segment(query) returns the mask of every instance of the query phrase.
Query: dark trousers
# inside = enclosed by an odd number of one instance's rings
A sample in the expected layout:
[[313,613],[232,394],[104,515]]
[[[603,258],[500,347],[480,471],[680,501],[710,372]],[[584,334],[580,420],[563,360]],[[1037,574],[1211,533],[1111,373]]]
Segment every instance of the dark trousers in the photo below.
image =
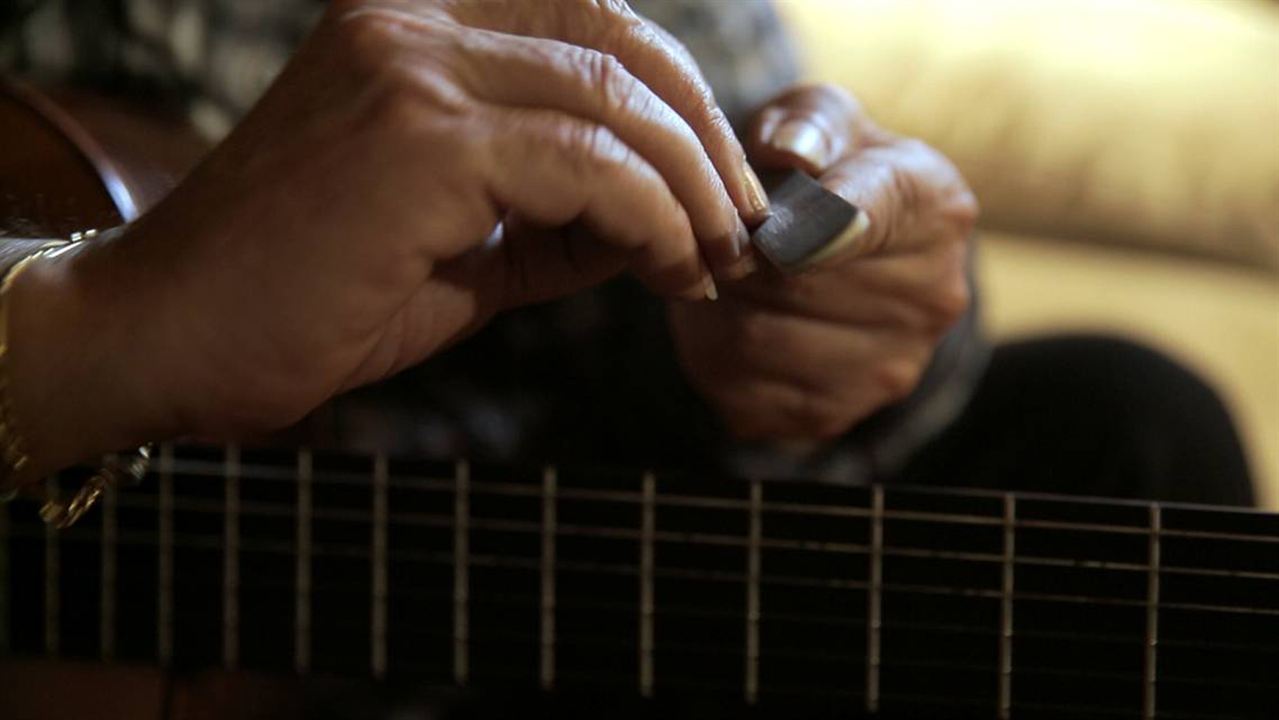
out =
[[1247,465],[1233,422],[1218,395],[1194,374],[1159,353],[1125,341],[1100,337],[1076,336],[1024,341],[996,347],[988,370],[962,417],[909,462],[897,479],[914,484],[964,484],[998,489],[1250,506],[1254,498]]

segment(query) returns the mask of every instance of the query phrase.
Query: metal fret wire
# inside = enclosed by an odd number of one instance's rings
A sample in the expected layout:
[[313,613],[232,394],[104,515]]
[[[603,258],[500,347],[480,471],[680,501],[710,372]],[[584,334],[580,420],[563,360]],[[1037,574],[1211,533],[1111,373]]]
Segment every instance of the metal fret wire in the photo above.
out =
[[173,500],[174,449],[172,445],[164,444],[161,448],[159,463],[158,531],[157,586],[157,659],[161,667],[168,668],[172,660],[173,636],[173,543],[174,539],[173,518]]
[[469,464],[465,461],[458,461],[455,470],[454,542],[453,623],[453,662],[454,680],[460,686],[465,686],[469,678],[469,566],[470,561],[469,542],[470,511],[469,507],[470,479]]
[[880,652],[882,574],[884,497],[882,487],[876,485],[872,490],[871,527],[871,549],[869,579],[867,586],[868,594],[866,692],[865,699],[867,713],[878,714],[880,697]]
[[760,605],[760,590],[762,521],[760,508],[762,504],[762,483],[758,480],[752,480],[750,486],[749,537],[747,566],[746,655],[745,699],[750,705],[756,702],[758,693],[760,649],[759,626],[761,610]]
[[1162,522],[1160,505],[1156,503],[1150,506],[1149,546],[1148,555],[1148,577],[1146,603],[1146,618],[1142,697],[1142,720],[1153,720],[1156,714],[1158,621],[1160,586],[1159,582],[1161,554],[1160,537]]
[[[60,643],[59,630],[60,600],[59,586],[60,574],[60,562],[58,529],[47,523],[44,528],[45,541],[44,586],[44,607],[45,611],[44,626],[45,653],[50,657],[57,657]],[[56,475],[48,478],[46,482],[46,497],[56,500],[59,496],[58,481]]]
[[224,532],[222,610],[222,659],[224,668],[232,670],[238,668],[239,656],[239,568],[240,466],[240,452],[237,446],[229,445],[225,448],[224,471]]
[[387,558],[388,468],[386,456],[379,454],[374,459],[372,486],[373,490],[372,556],[370,639],[371,659],[371,672],[376,679],[384,677],[387,667],[387,608],[388,586]]
[[653,656],[654,650],[654,541],[656,502],[656,478],[651,472],[644,475],[642,481],[642,509],[639,578],[640,605],[639,610],[639,691],[642,697],[652,697],[654,678]]
[[311,632],[311,571],[312,535],[312,456],[309,450],[301,449],[297,452],[296,530],[295,587],[294,666],[296,671],[301,674],[308,672],[311,660],[310,640]]
[[115,655],[117,572],[117,535],[118,531],[117,502],[118,496],[115,488],[109,487],[104,491],[101,501],[102,520],[100,558],[99,655],[102,660],[111,661]]
[[[1158,574],[1160,570],[1158,559],[1158,538],[1160,534],[1158,506],[1151,506],[1151,527],[1148,531],[1151,536],[1151,561],[1146,567],[1138,564],[1112,563],[1082,563],[1075,561],[1063,560],[1058,562],[1063,564],[1092,566],[1099,567],[1115,567],[1134,570],[1143,569],[1149,573],[1151,585],[1147,600],[1142,603],[1151,610],[1157,611]],[[171,517],[166,521],[165,515],[171,515],[174,501],[171,484],[172,478],[173,462],[171,456],[165,473],[164,451],[162,449],[161,458],[161,491],[160,495],[161,577],[165,575],[165,564],[169,565],[169,574],[171,574],[171,560],[167,564],[164,559],[166,543],[165,539],[167,534],[168,538],[169,553],[171,551],[173,536],[171,525],[172,521]],[[1147,659],[1146,666],[1148,675],[1146,686],[1143,693],[1143,713],[1145,717],[1153,717],[1154,711],[1153,703],[1154,683],[1154,651],[1157,645],[1157,614],[1149,613],[1148,617],[1147,638]],[[1067,523],[1037,523],[1042,525],[1061,526],[1071,529],[1107,530],[1123,532],[1129,532],[1131,528],[1120,527],[1116,528],[1093,524]],[[1183,533],[1194,536],[1224,537],[1228,539],[1256,539],[1250,536],[1227,533],[1210,533],[1191,531],[1182,531]],[[1024,522],[1019,523],[1010,518],[1005,518],[1004,523],[1007,531],[1018,525],[1028,526],[1032,524]],[[661,503],[671,501],[666,499],[659,500],[655,498],[644,503],[651,509]],[[1190,603],[1182,603],[1178,606],[1190,608],[1214,607]],[[161,607],[162,615],[167,603],[164,599],[164,590],[162,582],[161,587]],[[108,528],[113,524],[104,521],[103,534],[104,540],[110,531]],[[1253,575],[1269,577],[1266,573],[1237,573],[1244,576]],[[646,476],[646,486],[643,498],[647,499],[648,491],[648,482],[652,476]],[[164,638],[164,622],[161,626],[161,646],[163,650]],[[300,481],[302,476],[301,457],[299,463],[299,471],[296,476]],[[166,494],[165,487],[165,478],[167,474],[170,486]],[[1089,598],[1077,597],[1068,598],[1086,602]],[[649,532],[648,536],[650,544],[655,533]],[[1209,571],[1230,574],[1237,574],[1230,571]],[[1165,571],[1172,571],[1176,568],[1164,568]],[[1041,594],[1037,595],[1041,597],[1056,597]],[[299,526],[299,537],[302,536],[301,526]],[[956,556],[962,556],[962,553],[951,553]],[[883,493],[877,487],[876,493]],[[922,515],[936,515],[928,512]],[[1007,594],[1001,593],[1001,597],[1007,597]],[[976,555],[981,559],[985,559],[984,556]],[[301,502],[301,490],[298,498]],[[106,566],[106,561],[104,556],[104,569]],[[645,574],[641,566],[641,575]],[[171,594],[171,576],[169,580]],[[874,507],[870,513],[875,514]],[[1117,601],[1121,604],[1128,604],[1121,601]],[[166,532],[165,524],[169,525]],[[883,551],[881,540],[881,552]],[[56,578],[56,572],[52,575]],[[1054,560],[1046,558],[1043,560]],[[165,497],[167,493],[167,503]],[[707,498],[703,500],[713,500]],[[299,541],[299,546],[303,545]],[[1006,553],[1011,556],[1011,552]]]
[[1013,603],[1015,560],[1015,497],[1007,493],[1004,497],[1004,512],[1003,563],[1001,581],[1000,637],[999,652],[998,705],[998,717],[1002,720],[1008,720],[1011,714],[1012,649],[1013,633]]
[[553,466],[544,469],[542,487],[543,499],[542,508],[540,594],[540,641],[539,678],[542,689],[550,691],[555,685],[556,591],[555,587],[557,516],[556,507],[557,473]]

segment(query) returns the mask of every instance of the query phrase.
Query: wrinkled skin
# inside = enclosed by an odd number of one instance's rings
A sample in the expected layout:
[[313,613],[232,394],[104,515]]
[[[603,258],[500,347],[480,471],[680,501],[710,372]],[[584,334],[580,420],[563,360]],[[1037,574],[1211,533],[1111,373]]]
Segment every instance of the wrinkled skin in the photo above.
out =
[[939,340],[968,307],[968,289],[965,273],[968,241],[978,214],[975,199],[956,169],[939,153],[919,141],[897,138],[876,127],[853,98],[837,87],[817,86],[792,89],[759,111],[749,131],[747,146],[756,167],[801,169],[868,213],[870,225],[843,252],[794,277],[765,268],[737,281],[719,283],[721,297],[717,303],[673,303],[668,312],[682,363],[695,388],[714,406],[730,431],[744,440],[771,441],[802,449],[839,436],[876,410],[909,394],[916,386]]
[[[579,291],[621,272],[631,272],[672,305],[671,316],[690,378],[740,435],[777,439],[829,436],[911,386],[938,335],[963,306],[962,244],[974,212],[971,197],[948,163],[922,145],[890,139],[829,91],[799,91],[764,114],[749,142],[757,163],[802,166],[872,212],[866,242],[803,278],[783,280],[763,269],[754,274],[744,228],[765,218],[768,207],[738,143],[685,50],[616,1],[337,0],[267,94],[237,128],[165,201],[117,238],[37,263],[19,277],[10,293],[10,399],[26,435],[30,478],[109,450],[176,435],[233,436],[287,426],[339,392],[388,377],[472,333],[499,311]],[[769,146],[769,120],[806,111],[827,130],[831,161],[804,166],[801,156]],[[725,298],[711,304],[715,277]]]
[[174,193],[119,239],[31,269],[13,290],[13,374],[22,379],[16,397],[39,469],[52,469],[90,453],[180,433],[231,435],[280,427],[298,419],[335,393],[386,377],[468,334],[502,309],[570,293],[629,269],[659,295],[695,299],[709,295],[710,269],[734,263],[745,245],[743,220],[766,212],[742,149],[688,56],[618,2],[489,0],[485,2],[346,0],[332,3],[318,27],[250,115]]

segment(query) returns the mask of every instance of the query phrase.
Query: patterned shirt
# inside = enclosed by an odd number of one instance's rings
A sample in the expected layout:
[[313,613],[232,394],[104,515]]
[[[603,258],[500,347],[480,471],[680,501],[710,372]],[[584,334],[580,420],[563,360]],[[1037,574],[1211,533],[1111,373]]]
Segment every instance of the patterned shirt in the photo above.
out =
[[[15,5],[0,12],[0,65],[44,80],[68,80],[120,90],[155,91],[182,96],[199,127],[212,137],[220,137],[246,112],[271,83],[325,7],[322,0],[8,0]],[[635,10],[676,35],[695,57],[730,117],[739,117],[797,78],[797,66],[791,46],[767,0],[633,0]]]
[[[625,278],[588,293],[503,315],[470,340],[393,380],[340,398],[316,413],[303,430],[308,442],[429,454],[695,468],[727,459],[737,472],[774,475],[806,474],[841,482],[861,481],[895,465],[960,412],[985,358],[972,312],[943,344],[917,393],[902,405],[883,411],[826,451],[803,461],[727,442],[716,417],[683,381],[660,303]],[[0,12],[0,67],[44,81],[72,82],[119,92],[144,93],[182,101],[196,127],[214,140],[225,134],[267,88],[324,8],[318,0],[11,0]],[[698,62],[729,117],[738,120],[799,77],[794,52],[768,0],[633,0],[632,7],[679,38]]]

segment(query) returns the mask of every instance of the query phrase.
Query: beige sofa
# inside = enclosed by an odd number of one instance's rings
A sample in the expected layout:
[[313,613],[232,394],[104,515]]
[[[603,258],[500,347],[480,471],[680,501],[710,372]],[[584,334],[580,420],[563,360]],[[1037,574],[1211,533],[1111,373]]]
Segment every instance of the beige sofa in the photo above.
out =
[[987,321],[998,339],[1063,330],[1110,330],[1149,342],[1197,369],[1221,391],[1240,422],[1265,506],[1279,510],[1279,5],[1255,0],[781,0],[782,13],[802,40],[810,76],[852,88],[885,126],[930,140],[956,160],[977,190],[985,212],[980,271],[988,294]]

